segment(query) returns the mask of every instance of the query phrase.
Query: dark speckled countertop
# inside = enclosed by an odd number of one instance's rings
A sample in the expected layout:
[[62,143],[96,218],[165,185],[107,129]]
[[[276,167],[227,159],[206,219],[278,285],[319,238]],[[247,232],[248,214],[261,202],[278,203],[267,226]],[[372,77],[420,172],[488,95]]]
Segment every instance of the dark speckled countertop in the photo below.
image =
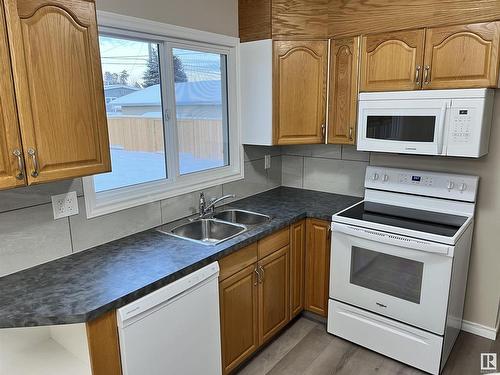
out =
[[80,323],[91,320],[106,312],[120,307],[170,283],[220,258],[296,221],[306,217],[330,220],[331,215],[358,202],[362,198],[291,188],[282,187],[230,203],[230,207],[241,208],[270,215],[274,218],[268,223],[254,228],[216,246],[206,246],[160,233],[153,229],[143,232],[13,274],[0,278],[0,328]]

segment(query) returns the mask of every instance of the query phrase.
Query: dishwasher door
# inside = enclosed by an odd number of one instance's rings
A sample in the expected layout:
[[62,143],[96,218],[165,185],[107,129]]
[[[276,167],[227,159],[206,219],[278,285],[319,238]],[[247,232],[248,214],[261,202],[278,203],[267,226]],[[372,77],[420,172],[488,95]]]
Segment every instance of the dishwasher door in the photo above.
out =
[[218,280],[219,263],[215,262],[140,299],[118,310],[118,324],[123,375],[197,375],[201,374],[218,375],[222,374]]

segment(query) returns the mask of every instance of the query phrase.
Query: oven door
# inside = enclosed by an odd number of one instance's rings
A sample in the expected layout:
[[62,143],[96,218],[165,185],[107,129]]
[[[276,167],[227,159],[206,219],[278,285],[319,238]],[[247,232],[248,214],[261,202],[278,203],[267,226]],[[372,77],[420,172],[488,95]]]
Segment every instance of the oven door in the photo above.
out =
[[357,150],[369,151],[416,154],[439,155],[445,154],[444,139],[447,108],[451,107],[451,100],[437,100],[407,99],[405,100],[371,100],[359,102]]
[[444,331],[453,258],[446,255],[451,252],[448,246],[342,224],[334,223],[332,227],[330,291],[330,298],[372,311],[405,323],[442,335]]

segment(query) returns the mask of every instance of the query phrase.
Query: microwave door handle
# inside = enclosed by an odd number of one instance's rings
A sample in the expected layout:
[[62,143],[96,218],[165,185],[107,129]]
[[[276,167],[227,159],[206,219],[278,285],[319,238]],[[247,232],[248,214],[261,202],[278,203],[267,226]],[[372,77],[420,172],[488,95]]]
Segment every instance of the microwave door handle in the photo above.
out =
[[400,247],[409,248],[409,249],[451,256],[453,253],[449,246],[442,244],[435,243],[423,240],[418,240],[394,234],[382,232],[375,230],[362,228],[344,224],[336,223],[332,223],[332,236],[335,236],[335,232],[342,233],[346,235],[369,240]]
[[437,153],[438,155],[442,155],[443,151],[444,137],[445,126],[446,116],[447,109],[451,106],[451,101],[448,100],[443,103],[440,114],[440,121],[437,136],[437,144],[438,148]]

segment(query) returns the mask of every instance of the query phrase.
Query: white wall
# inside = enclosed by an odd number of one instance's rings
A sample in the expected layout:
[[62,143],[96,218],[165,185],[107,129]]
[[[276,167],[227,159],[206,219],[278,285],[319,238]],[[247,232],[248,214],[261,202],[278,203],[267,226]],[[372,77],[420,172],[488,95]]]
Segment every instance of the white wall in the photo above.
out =
[[135,17],[148,19],[160,22],[181,26],[222,34],[238,37],[238,0],[96,0],[97,9]]

